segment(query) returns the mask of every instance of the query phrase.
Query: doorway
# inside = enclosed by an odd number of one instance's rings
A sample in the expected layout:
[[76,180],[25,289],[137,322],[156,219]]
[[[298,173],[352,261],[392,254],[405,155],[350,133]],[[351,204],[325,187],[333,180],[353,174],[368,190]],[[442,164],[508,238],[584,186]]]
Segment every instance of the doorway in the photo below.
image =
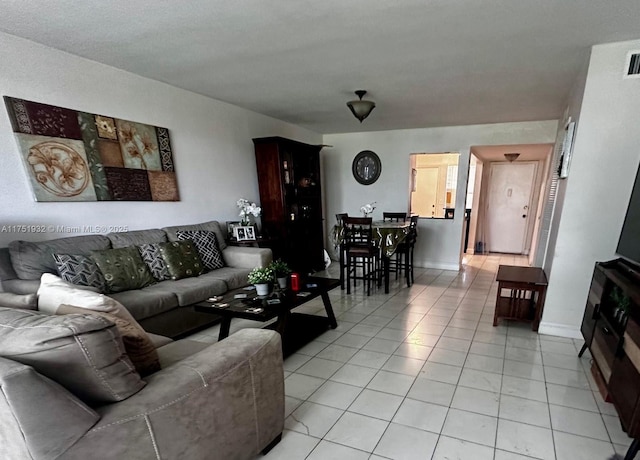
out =
[[537,168],[537,162],[520,162],[516,163],[498,162],[490,164],[489,192],[487,210],[488,251],[501,253],[524,254],[526,250],[527,236],[531,217],[532,197]]
[[[512,144],[510,145],[494,145],[472,146],[470,150],[469,187],[467,198],[467,208],[473,208],[470,214],[468,243],[466,245],[466,254],[485,254],[491,252],[500,252],[529,255],[530,264],[537,250],[546,184],[549,179],[553,144]],[[490,203],[491,195],[496,196],[506,202]],[[521,201],[515,205],[517,196]],[[515,177],[509,179],[512,171]],[[522,237],[522,227],[526,230]]]

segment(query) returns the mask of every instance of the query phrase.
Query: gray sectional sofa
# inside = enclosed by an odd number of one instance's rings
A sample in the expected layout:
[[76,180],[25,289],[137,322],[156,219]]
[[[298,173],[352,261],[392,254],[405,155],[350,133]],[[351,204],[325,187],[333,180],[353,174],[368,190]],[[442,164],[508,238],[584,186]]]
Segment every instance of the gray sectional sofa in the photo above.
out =
[[[121,371],[108,373],[109,367],[95,368],[109,361],[108,355],[122,353],[123,345],[116,327],[100,318],[89,315],[68,315],[46,319],[43,313],[15,314],[9,308],[0,308],[0,332],[11,337],[0,337],[0,342],[10,340],[14,355],[0,357],[0,458],[8,460],[78,460],[93,459],[116,460],[179,460],[250,460],[279,441],[284,425],[284,381],[280,334],[274,331],[258,329],[244,329],[217,343],[211,345],[186,339],[175,341],[151,334],[163,368],[146,378],[144,387],[125,399],[91,406],[54,378],[61,372],[72,372],[75,381],[99,376],[98,382],[120,378]],[[18,334],[20,327],[30,329],[24,338]],[[23,346],[31,352],[16,353]],[[34,341],[34,334],[43,336]],[[20,340],[32,340],[23,345]]]
[[17,241],[11,242],[7,248],[0,248],[0,276],[1,290],[21,294],[36,293],[43,273],[58,273],[52,254],[59,253],[88,255],[90,251],[177,240],[176,232],[182,230],[201,230],[212,231],[216,234],[225,263],[225,267],[191,278],[162,281],[140,289],[107,294],[123,304],[146,331],[173,338],[182,337],[215,321],[215,315],[195,312],[191,306],[210,297],[247,284],[247,275],[253,267],[269,265],[272,259],[271,249],[226,246],[225,233],[216,220],[205,223],[99,235],[88,235],[37,242]]

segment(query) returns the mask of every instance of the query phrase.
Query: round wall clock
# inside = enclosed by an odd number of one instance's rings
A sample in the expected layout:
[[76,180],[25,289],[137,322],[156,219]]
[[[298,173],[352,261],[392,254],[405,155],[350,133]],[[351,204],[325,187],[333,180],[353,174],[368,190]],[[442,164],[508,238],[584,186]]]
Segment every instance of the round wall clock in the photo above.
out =
[[380,176],[382,168],[381,161],[377,154],[369,150],[365,150],[358,153],[355,157],[352,164],[352,171],[355,179],[360,183],[364,185],[369,185],[375,183]]

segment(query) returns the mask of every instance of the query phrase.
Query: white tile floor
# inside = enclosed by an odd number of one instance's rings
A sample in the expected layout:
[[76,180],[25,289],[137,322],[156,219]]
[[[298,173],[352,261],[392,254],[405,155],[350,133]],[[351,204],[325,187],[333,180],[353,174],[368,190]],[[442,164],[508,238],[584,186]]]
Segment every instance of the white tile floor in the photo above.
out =
[[[576,357],[582,342],[535,334],[525,324],[492,324],[496,290],[495,275],[499,264],[525,265],[524,258],[509,256],[471,256],[462,271],[416,270],[416,282],[410,289],[396,281],[387,295],[379,291],[367,298],[359,287],[350,296],[336,288],[330,295],[340,326],[321,336],[285,360],[286,423],[282,441],[264,459],[332,459],[511,460],[525,459],[590,460],[621,459],[631,441],[622,431],[614,408],[601,398],[589,372],[590,356]],[[217,340],[216,326],[191,338],[209,342]],[[305,312],[323,314],[320,299],[301,307]],[[253,323],[233,320],[232,332]],[[335,277],[335,263],[328,272]]]

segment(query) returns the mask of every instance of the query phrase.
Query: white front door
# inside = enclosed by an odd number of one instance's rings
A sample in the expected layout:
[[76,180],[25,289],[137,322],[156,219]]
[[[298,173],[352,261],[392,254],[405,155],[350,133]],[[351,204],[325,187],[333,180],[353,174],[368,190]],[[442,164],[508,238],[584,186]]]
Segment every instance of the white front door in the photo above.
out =
[[523,254],[525,250],[527,233],[531,212],[531,197],[538,163],[532,162],[521,163],[492,163],[490,172],[487,220],[487,247],[490,252]]

